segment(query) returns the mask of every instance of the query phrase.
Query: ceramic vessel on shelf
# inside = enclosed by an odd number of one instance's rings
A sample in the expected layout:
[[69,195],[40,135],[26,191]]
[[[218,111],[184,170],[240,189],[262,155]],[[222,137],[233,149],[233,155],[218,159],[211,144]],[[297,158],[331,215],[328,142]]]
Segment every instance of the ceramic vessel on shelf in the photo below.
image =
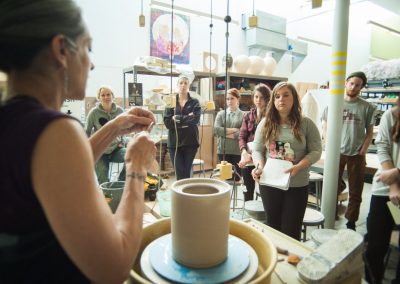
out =
[[236,57],[235,57],[233,62],[234,70],[235,72],[240,73],[246,73],[247,69],[249,68],[250,62],[249,57],[246,55],[240,55]]
[[225,68],[228,67],[228,70],[230,70],[233,64],[233,59],[232,55],[228,53],[228,55],[227,56],[223,56],[222,61],[222,67],[225,72]]
[[264,68],[262,72],[262,74],[268,76],[272,75],[276,68],[277,63],[275,59],[273,58],[271,53],[267,53],[264,59]]
[[264,65],[264,61],[261,57],[257,56],[249,56],[250,65],[247,71],[248,74],[258,75],[259,74],[263,71]]
[[231,187],[225,182],[219,180],[204,178],[189,179],[185,179],[174,182],[171,187],[172,207],[171,218],[172,216],[172,253],[174,260],[188,267],[201,268],[206,268],[217,265],[225,260],[227,256],[229,228],[230,200]]

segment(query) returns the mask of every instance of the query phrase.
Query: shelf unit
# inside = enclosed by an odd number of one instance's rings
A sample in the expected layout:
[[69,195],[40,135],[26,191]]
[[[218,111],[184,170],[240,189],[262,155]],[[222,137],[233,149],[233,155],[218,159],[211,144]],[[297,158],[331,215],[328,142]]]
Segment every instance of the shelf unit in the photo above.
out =
[[371,102],[377,105],[377,109],[383,112],[384,111],[391,108],[392,106],[396,104],[397,99],[400,94],[400,78],[395,79],[373,80],[369,80],[366,87],[361,91],[361,96]]
[[[171,73],[170,72],[162,74],[151,71],[140,65],[135,65],[123,69],[123,107],[126,108],[126,102],[128,97],[127,76],[133,76],[133,83],[139,83],[138,80],[138,75],[161,76],[166,76],[170,77]],[[211,73],[207,72],[195,71],[193,72],[195,77],[193,82],[197,81],[202,78],[209,78]],[[173,72],[171,76],[175,77],[179,76],[180,73],[176,72]],[[215,75],[216,74],[212,73],[210,78],[214,79]]]
[[[272,90],[274,86],[278,83],[282,81],[287,81],[287,78],[281,77],[277,77],[257,75],[246,74],[240,73],[228,72],[226,79],[225,73],[220,73],[215,76],[215,93],[214,100],[216,105],[216,109],[223,109],[225,105],[224,97],[225,91],[226,82],[228,82],[228,89],[230,88],[245,89],[245,91],[241,92],[240,107],[243,110],[249,110],[252,104],[251,94],[256,84],[263,83],[269,86]],[[222,83],[225,82],[225,84]]]
[[[202,114],[199,127],[199,141],[201,144],[195,158],[199,159],[201,158],[204,162],[204,166],[205,170],[209,170],[215,168],[217,161],[216,149],[213,132],[214,117],[215,111],[203,111]],[[123,83],[124,87],[123,92],[124,109],[126,106],[127,99],[128,97],[127,76],[133,76],[133,83],[138,83],[138,75],[157,76],[171,76],[171,73],[162,74],[151,71],[140,65],[135,65],[123,69]],[[159,133],[162,137],[164,133],[166,136],[168,132],[165,127],[162,127],[163,123],[163,110],[151,110],[155,115],[157,120],[157,124],[151,133]],[[210,78],[210,72],[193,71],[195,77],[193,82],[196,82],[203,78]],[[166,137],[160,140],[163,145],[162,147],[166,147]],[[164,153],[161,155],[167,160],[169,160],[168,154]],[[211,74],[212,83],[215,78],[215,74]],[[172,73],[172,76],[177,77],[180,73]],[[193,170],[198,171],[197,166]],[[200,89],[200,84],[198,84],[198,85]]]

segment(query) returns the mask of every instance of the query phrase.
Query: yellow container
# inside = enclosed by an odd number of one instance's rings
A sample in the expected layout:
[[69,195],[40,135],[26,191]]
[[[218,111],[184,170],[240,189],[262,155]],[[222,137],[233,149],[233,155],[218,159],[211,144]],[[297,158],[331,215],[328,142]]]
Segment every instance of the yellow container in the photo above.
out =
[[[235,236],[245,241],[254,249],[258,256],[259,266],[256,274],[249,283],[253,284],[258,283],[271,283],[271,276],[275,268],[277,261],[277,249],[267,237],[252,227],[240,221],[230,219],[230,234]],[[130,280],[134,283],[141,283],[150,284],[150,282],[141,276],[140,261],[142,253],[148,244],[149,244],[154,240],[162,236],[171,232],[171,218],[165,218],[154,223],[144,228],[143,231],[141,246],[136,260],[135,261],[134,266],[130,273]]]

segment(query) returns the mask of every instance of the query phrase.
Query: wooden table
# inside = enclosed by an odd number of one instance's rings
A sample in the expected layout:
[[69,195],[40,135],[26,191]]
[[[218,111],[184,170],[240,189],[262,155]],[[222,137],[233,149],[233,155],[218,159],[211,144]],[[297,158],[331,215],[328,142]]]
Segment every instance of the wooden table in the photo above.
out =
[[[295,254],[301,257],[305,257],[312,253],[313,249],[307,246],[303,243],[296,240],[254,219],[247,219],[243,221],[253,227],[264,234],[273,242],[275,246],[289,251],[289,254]],[[295,265],[289,264],[286,260],[287,256],[282,254],[278,254],[278,260],[281,259],[278,263],[272,276],[271,283],[275,284],[276,283],[306,283],[297,277],[297,269]],[[359,271],[340,283],[346,284],[361,283],[362,273],[364,272]]]
[[[369,153],[367,153],[366,156],[366,164],[367,162],[365,174],[373,176],[375,173],[379,165],[379,160],[378,162],[377,154]],[[323,174],[324,170],[325,151],[323,151],[320,160],[312,165],[311,168],[312,170],[317,172]]]

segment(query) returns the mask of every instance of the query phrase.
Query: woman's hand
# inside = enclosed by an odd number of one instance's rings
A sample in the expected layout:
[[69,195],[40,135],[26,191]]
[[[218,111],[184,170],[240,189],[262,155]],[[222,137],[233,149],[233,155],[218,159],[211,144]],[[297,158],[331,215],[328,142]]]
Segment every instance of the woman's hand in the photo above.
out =
[[148,132],[140,132],[133,137],[128,144],[125,156],[125,160],[127,169],[127,174],[132,172],[136,172],[146,177],[148,171],[151,167],[156,155],[156,147],[154,143],[150,138]]
[[290,173],[291,176],[295,176],[301,169],[298,164],[296,164],[284,171],[284,173]]
[[240,129],[238,128],[228,128],[226,130],[228,135],[229,134],[234,134],[240,131]]
[[142,109],[138,107],[134,107],[120,115],[115,118],[112,122],[118,131],[118,135],[124,135],[129,133],[142,131],[147,129],[151,124],[156,122],[155,118],[152,112]]
[[400,205],[400,187],[398,183],[394,183],[392,184],[391,184],[389,188],[390,188],[389,193],[389,197],[392,203],[398,206]]
[[243,168],[248,164],[252,162],[252,158],[251,154],[250,154],[245,150],[243,150],[241,155],[241,159],[238,164],[240,168]]
[[251,173],[252,176],[255,181],[259,181],[260,177],[262,173],[262,169],[257,167],[258,168],[253,169]]
[[377,181],[380,181],[388,185],[390,185],[399,181],[400,175],[399,170],[396,168],[391,168],[393,169],[384,170],[379,174],[377,176]]

